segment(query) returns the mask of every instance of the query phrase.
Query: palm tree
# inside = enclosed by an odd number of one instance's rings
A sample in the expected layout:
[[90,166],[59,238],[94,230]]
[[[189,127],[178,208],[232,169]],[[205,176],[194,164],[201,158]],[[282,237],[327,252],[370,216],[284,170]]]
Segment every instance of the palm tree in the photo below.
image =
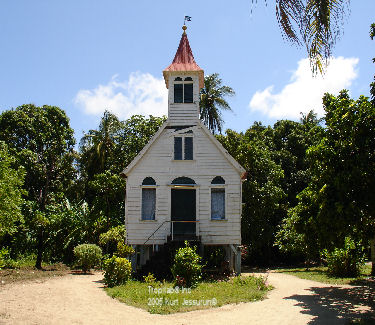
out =
[[115,144],[115,139],[118,137],[116,132],[120,129],[121,123],[117,117],[106,110],[102,118],[99,126],[99,130],[89,130],[89,132],[83,136],[80,142],[81,160],[81,165],[85,170],[90,180],[95,174],[104,172],[108,167],[108,161],[112,155]]
[[223,124],[223,120],[221,114],[220,109],[225,110],[231,110],[230,106],[224,98],[226,96],[231,96],[236,95],[234,91],[231,87],[227,86],[222,86],[222,81],[219,77],[218,73],[214,73],[205,77],[204,84],[204,88],[201,89],[200,110],[200,118],[213,134],[217,131],[221,133]]
[[[318,71],[323,75],[328,58],[330,57],[332,48],[342,33],[344,20],[347,12],[350,0],[276,0],[276,16],[284,38],[296,45],[300,45],[304,44],[307,50],[313,72],[315,75]],[[258,0],[252,0],[254,4]]]

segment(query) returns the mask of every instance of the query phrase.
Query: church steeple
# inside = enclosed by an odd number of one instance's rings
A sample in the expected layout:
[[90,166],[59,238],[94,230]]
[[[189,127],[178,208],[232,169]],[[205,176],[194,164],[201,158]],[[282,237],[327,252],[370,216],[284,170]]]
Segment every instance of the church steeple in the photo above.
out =
[[186,32],[187,27],[185,25],[182,27],[183,33],[177,51],[173,60],[171,64],[163,71],[163,75],[166,83],[167,88],[169,88],[169,82],[168,78],[171,72],[193,72],[198,73],[199,83],[199,88],[204,88],[204,71],[198,65],[195,61],[189,42]]
[[168,117],[169,123],[178,125],[195,124],[199,121],[199,111],[200,89],[204,87],[204,71],[196,64],[186,33],[186,27],[184,24],[183,29],[183,33],[176,53],[172,63],[163,71],[163,74],[168,92]]

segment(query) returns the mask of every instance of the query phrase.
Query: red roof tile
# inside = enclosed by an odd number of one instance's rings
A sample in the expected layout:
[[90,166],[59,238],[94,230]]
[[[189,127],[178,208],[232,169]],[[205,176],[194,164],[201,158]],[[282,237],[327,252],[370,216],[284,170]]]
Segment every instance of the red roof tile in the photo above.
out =
[[168,81],[166,72],[177,71],[184,71],[188,72],[193,71],[199,71],[199,85],[201,89],[204,85],[204,73],[202,69],[196,63],[191,49],[189,43],[186,33],[184,32],[181,38],[180,43],[173,61],[163,72],[163,73],[167,87],[168,89]]

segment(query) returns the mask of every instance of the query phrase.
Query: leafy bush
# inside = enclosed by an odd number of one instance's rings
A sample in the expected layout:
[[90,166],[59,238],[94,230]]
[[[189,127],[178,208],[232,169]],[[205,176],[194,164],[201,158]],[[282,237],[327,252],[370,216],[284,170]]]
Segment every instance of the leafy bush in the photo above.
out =
[[122,242],[118,242],[117,247],[116,256],[120,257],[127,258],[136,252],[134,250],[131,246],[125,244]]
[[364,263],[365,259],[365,255],[363,251],[363,247],[359,244],[357,244],[349,237],[345,238],[344,248],[336,248],[331,252],[325,249],[322,255],[326,258],[328,269],[328,273],[333,276],[342,277],[352,277],[357,276],[360,272],[360,268]]
[[204,250],[204,260],[207,267],[212,268],[220,268],[225,260],[225,251],[223,247],[221,246],[206,246]]
[[250,287],[255,284],[259,291],[267,290],[268,288],[267,284],[266,283],[267,279],[265,277],[259,276],[260,277],[249,276],[245,277],[241,276],[236,276],[231,280],[234,285],[239,286],[248,286]]
[[149,271],[148,275],[143,277],[145,283],[148,284],[148,285],[153,287],[161,285],[162,284],[158,281],[157,280],[154,275],[150,272]]
[[112,256],[114,253],[117,247],[118,243],[123,242],[125,242],[126,236],[126,229],[124,225],[113,227],[112,227],[105,233],[100,234],[99,240],[99,244],[104,248],[106,253],[108,254],[108,253]]
[[178,249],[174,258],[174,263],[171,269],[171,271],[178,285],[184,284],[188,287],[195,287],[200,279],[201,277],[202,265],[200,264],[201,258],[196,251],[196,247],[190,247],[188,242],[185,240],[185,247]]
[[132,270],[131,263],[125,258],[118,257],[114,256],[104,261],[104,280],[105,284],[109,287],[115,287],[113,286],[124,284],[130,279]]
[[116,242],[124,241],[126,237],[126,229],[124,225],[120,225],[122,226],[117,226],[109,229],[106,233],[101,234],[99,240],[100,245],[105,245],[111,242],[114,243],[112,242],[118,243]]
[[85,274],[91,268],[100,264],[102,256],[102,252],[101,248],[94,244],[83,244],[76,246],[74,249],[74,254],[76,258],[77,262],[77,265],[80,266]]
[[0,251],[0,269],[7,266],[7,261],[9,258],[9,253],[8,249],[2,248]]

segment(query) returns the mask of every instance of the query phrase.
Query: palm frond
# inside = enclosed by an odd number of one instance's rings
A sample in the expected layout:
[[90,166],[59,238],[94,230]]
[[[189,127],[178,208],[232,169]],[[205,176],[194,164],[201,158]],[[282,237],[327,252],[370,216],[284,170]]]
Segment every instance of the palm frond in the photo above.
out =
[[304,44],[310,59],[313,75],[319,71],[323,75],[333,47],[342,34],[344,21],[349,11],[349,4],[350,0],[276,0],[276,12],[277,20],[282,31],[284,39],[298,45]]

